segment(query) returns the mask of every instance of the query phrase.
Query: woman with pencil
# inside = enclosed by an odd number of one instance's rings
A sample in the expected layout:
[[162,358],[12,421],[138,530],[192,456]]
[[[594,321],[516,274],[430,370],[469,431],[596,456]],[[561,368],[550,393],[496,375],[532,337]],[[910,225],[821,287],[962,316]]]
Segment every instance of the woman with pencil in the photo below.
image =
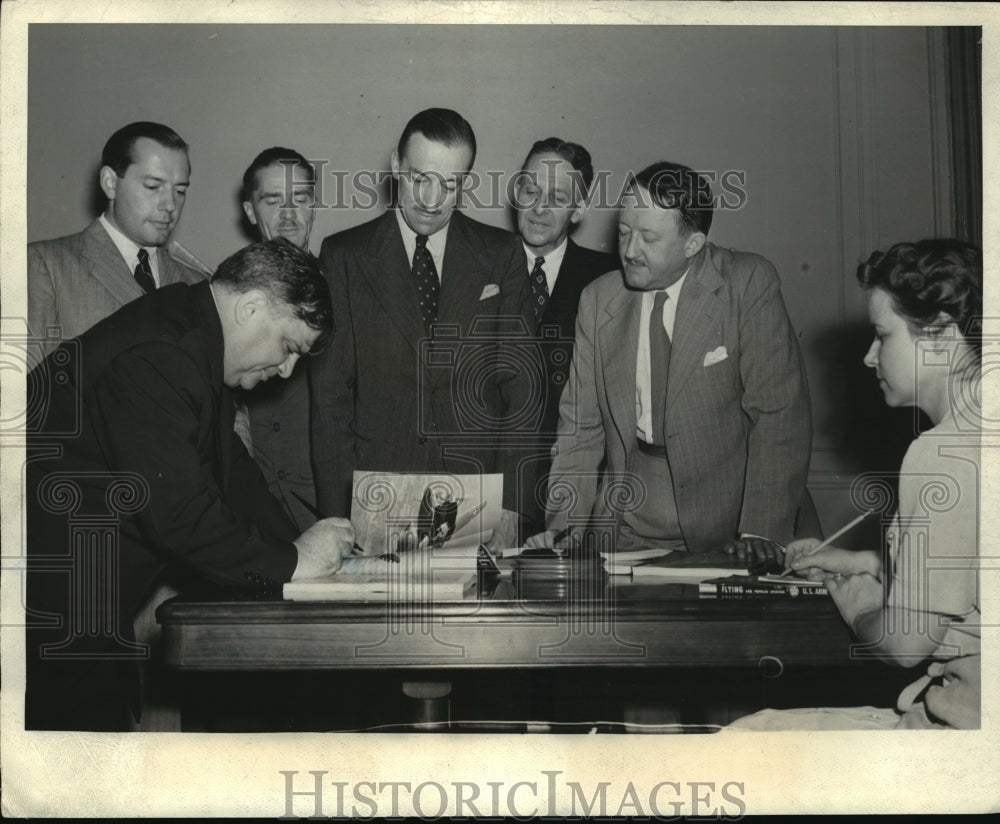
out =
[[895,711],[870,707],[775,711],[767,710],[736,722],[734,727],[748,729],[920,728],[979,725],[979,667],[980,621],[978,579],[979,465],[981,392],[982,254],[976,247],[952,239],[895,244],[887,253],[875,252],[858,268],[858,280],[868,293],[868,311],[876,335],[863,361],[873,370],[889,406],[918,406],[934,424],[911,444],[900,468],[898,506],[887,535],[888,555],[885,565],[879,552],[844,550],[810,538],[789,544],[784,558],[789,573],[824,581],[839,611],[866,652],[908,668],[931,661],[928,674],[902,692]]

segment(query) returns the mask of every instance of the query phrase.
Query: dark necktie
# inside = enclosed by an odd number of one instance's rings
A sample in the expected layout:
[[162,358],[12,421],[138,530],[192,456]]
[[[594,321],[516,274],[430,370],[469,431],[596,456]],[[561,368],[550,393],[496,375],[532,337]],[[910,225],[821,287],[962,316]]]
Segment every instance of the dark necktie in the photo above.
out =
[[433,258],[426,245],[428,237],[424,235],[416,235],[416,246],[412,266],[412,273],[417,287],[422,317],[425,326],[428,330],[437,321],[438,306],[440,294],[440,284]]
[[665,420],[666,391],[671,345],[669,337],[663,324],[663,308],[668,297],[665,292],[656,292],[649,324],[650,379],[651,393],[650,401],[651,419],[651,436],[655,445],[664,445],[663,428]]
[[545,272],[543,266],[545,258],[540,256],[535,258],[534,266],[530,274],[530,281],[532,300],[532,308],[536,322],[540,322],[542,316],[545,310],[549,295]]
[[147,293],[155,291],[156,285],[152,273],[148,252],[144,248],[140,248],[138,252],[138,262],[134,271],[134,278],[141,288]]

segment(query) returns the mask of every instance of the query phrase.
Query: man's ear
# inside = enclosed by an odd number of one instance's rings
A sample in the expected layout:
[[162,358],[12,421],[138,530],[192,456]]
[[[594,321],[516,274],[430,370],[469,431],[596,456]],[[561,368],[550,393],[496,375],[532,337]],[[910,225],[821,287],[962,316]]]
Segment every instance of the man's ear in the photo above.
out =
[[390,160],[390,166],[393,177],[398,177],[399,173],[399,158],[398,153],[396,148],[394,148],[391,153]]
[[685,243],[684,251],[687,258],[691,258],[701,251],[707,239],[704,233],[695,231],[691,233]]
[[235,319],[238,324],[244,325],[261,316],[268,306],[268,297],[264,292],[258,289],[253,289],[247,292],[239,294],[235,302]]
[[99,171],[99,183],[102,191],[109,201],[113,201],[115,197],[118,179],[117,173],[109,166],[102,166]]
[[579,223],[583,219],[589,208],[587,201],[582,201],[573,211],[570,216],[570,223],[574,225]]
[[257,220],[252,205],[249,201],[243,201],[242,206],[246,216],[251,225],[257,226]]

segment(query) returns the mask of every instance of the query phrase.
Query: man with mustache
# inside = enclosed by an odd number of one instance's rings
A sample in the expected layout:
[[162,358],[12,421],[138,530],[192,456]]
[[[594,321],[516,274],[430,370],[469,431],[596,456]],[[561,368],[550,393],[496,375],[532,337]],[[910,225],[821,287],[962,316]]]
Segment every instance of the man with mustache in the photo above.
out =
[[[784,544],[797,533],[796,514],[812,504],[805,491],[811,440],[809,395],[799,345],[782,300],[778,276],[772,264],[759,255],[719,248],[707,240],[715,205],[707,178],[685,166],[661,161],[630,177],[623,199],[618,222],[621,270],[601,276],[583,291],[580,301],[573,366],[563,397],[549,488],[548,532],[532,537],[530,545],[549,545],[573,516],[580,525],[591,519],[612,531],[617,549],[652,547],[694,552],[716,551],[765,538]],[[573,508],[558,505],[570,487],[576,490]],[[633,495],[621,495],[621,483],[630,486]]]
[[[249,421],[247,437],[252,454],[262,471],[272,494],[281,501],[300,529],[305,529],[315,521],[315,490],[309,450],[309,398],[307,369],[295,370],[287,380],[267,382],[241,395]],[[242,180],[242,206],[247,219],[264,240],[281,237],[307,252],[314,215],[316,175],[313,165],[299,152],[285,147],[272,147],[261,152],[245,171]]]
[[188,254],[185,265],[167,251],[167,242],[181,215],[189,186],[190,168],[187,144],[169,127],[154,122],[135,122],[122,127],[109,138],[102,152],[99,182],[108,203],[105,213],[78,234],[29,244],[27,287],[29,332],[41,342],[43,355],[54,350],[62,340],[74,338],[127,303],[162,286],[177,282],[195,283],[205,279],[206,272],[189,267],[197,262]]

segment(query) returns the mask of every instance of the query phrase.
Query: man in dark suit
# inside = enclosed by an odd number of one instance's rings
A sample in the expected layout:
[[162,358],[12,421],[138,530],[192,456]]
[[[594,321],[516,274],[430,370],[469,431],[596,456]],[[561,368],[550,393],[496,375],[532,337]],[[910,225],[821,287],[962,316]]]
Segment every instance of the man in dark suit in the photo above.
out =
[[[475,222],[454,210],[476,153],[475,135],[468,123],[455,111],[431,108],[411,118],[390,158],[397,187],[397,206],[376,219],[323,240],[320,258],[333,298],[336,331],[329,351],[311,364],[313,463],[320,509],[325,515],[349,512],[353,470],[470,473],[504,471],[505,525],[511,527],[517,498],[516,471],[500,453],[502,431],[509,435],[537,426],[540,399],[520,356],[532,360],[524,251],[514,234]],[[529,347],[515,351],[517,333],[528,337]],[[512,321],[513,341],[509,349],[504,320]]]
[[[282,502],[300,530],[315,522],[315,491],[309,447],[309,398],[307,369],[298,369],[285,381],[264,383],[243,395],[249,417],[249,438],[253,456],[263,473],[272,494]],[[242,206],[247,219],[263,239],[283,237],[307,252],[314,215],[316,176],[313,165],[299,152],[284,147],[272,147],[261,152],[244,172],[242,188]]]
[[514,184],[517,227],[526,252],[533,316],[536,320],[545,372],[545,401],[537,458],[531,465],[533,481],[529,483],[522,510],[527,519],[539,529],[543,528],[548,469],[551,462],[549,452],[555,439],[560,397],[568,379],[580,293],[595,278],[619,266],[614,255],[581,247],[568,235],[582,219],[586,210],[585,201],[595,175],[589,152],[581,145],[551,137],[533,143]]
[[133,643],[132,616],[160,570],[171,564],[218,584],[275,586],[290,580],[334,573],[354,542],[350,523],[337,519],[321,521],[300,535],[233,432],[234,388],[248,389],[272,377],[288,378],[299,358],[323,346],[332,326],[329,291],[313,257],[282,240],[250,245],[221,263],[212,283],[170,285],[129,304],[75,340],[64,344],[29,374],[29,393],[45,402],[29,439],[26,478],[28,585],[26,727],[37,729],[126,730],[133,724],[128,712],[137,694],[136,663],[142,651]]
[[99,183],[108,201],[107,211],[79,234],[28,244],[28,329],[33,337],[43,339],[42,348],[45,355],[57,347],[61,341],[76,337],[125,304],[158,287],[177,282],[195,283],[205,279],[205,272],[193,257],[175,243],[168,254],[167,242],[182,213],[190,176],[187,144],[171,128],[153,122],[137,122],[122,127],[109,138],[102,153]]
[[[556,449],[550,479],[548,531],[531,539],[530,545],[551,544],[556,531],[591,518],[612,526],[618,549],[655,546],[688,551],[719,551],[738,537],[758,536],[784,543],[794,535],[797,509],[804,498],[811,439],[809,397],[798,341],[784,307],[774,266],[758,255],[722,249],[706,241],[712,218],[711,190],[705,178],[685,166],[663,162],[635,174],[626,191],[619,217],[619,250],[623,271],[607,273],[585,288],[580,299],[573,367],[561,403]],[[570,489],[574,494],[574,507],[558,506]],[[631,488],[632,496],[622,494],[623,484]]]

